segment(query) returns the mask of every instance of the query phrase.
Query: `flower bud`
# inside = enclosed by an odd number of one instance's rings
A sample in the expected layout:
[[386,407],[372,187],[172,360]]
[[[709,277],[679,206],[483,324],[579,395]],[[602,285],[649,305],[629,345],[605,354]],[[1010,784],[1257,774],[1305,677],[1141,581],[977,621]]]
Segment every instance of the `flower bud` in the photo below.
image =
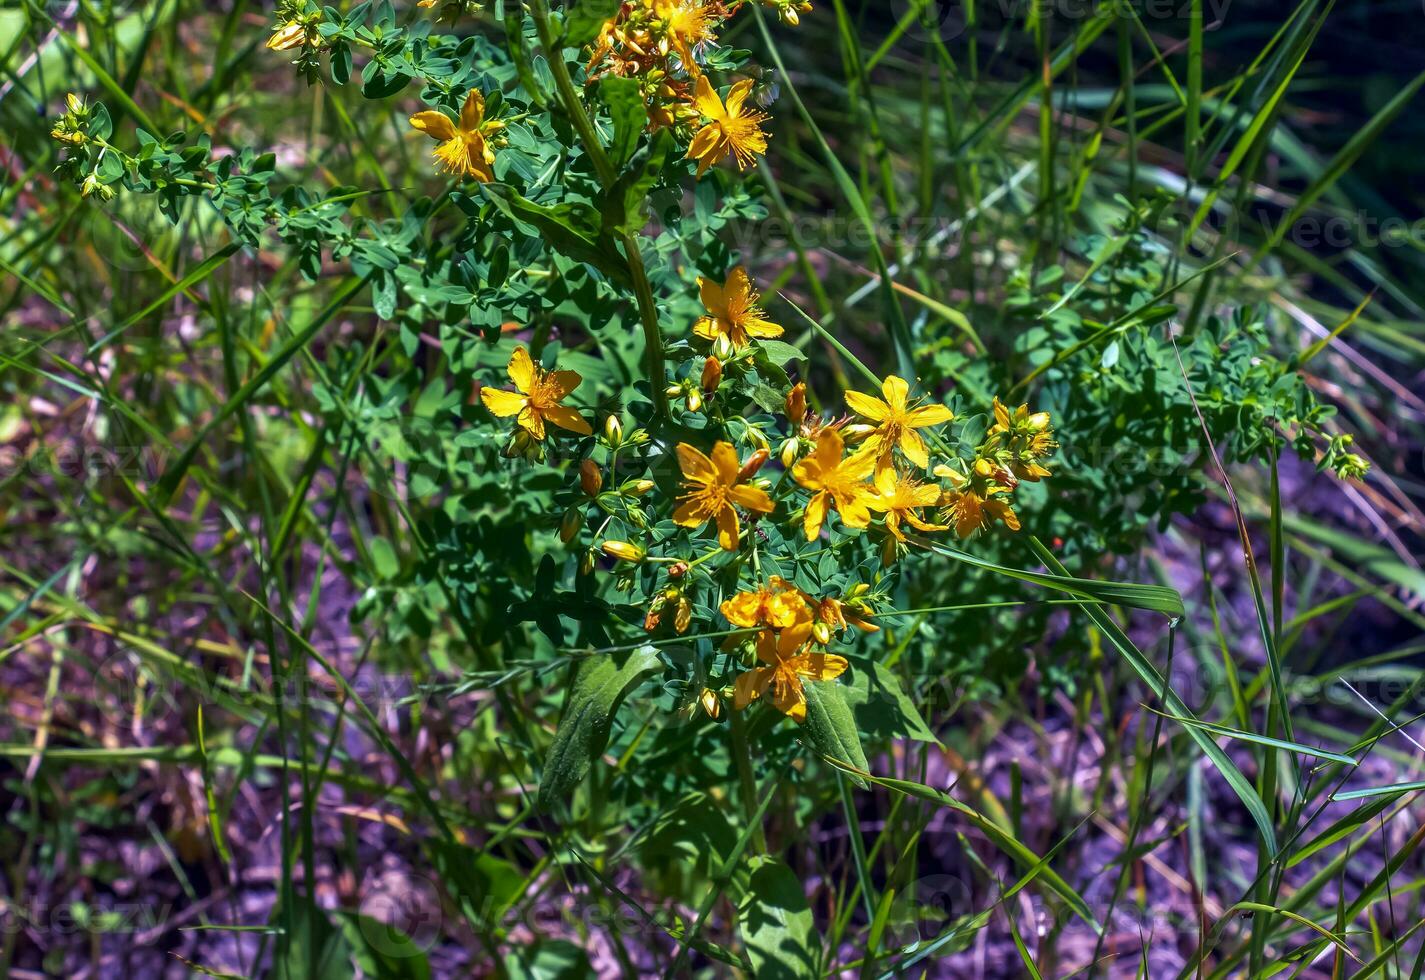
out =
[[644,496],[656,486],[653,480],[649,479],[639,479],[626,482],[621,488],[620,492],[624,495],[638,497]]
[[686,633],[691,621],[692,607],[688,599],[680,595],[676,600],[674,624],[675,632],[680,635]]
[[681,396],[683,392],[683,389],[681,385],[674,384],[665,388],[665,395],[670,398],[676,398]]
[[583,552],[580,558],[578,573],[581,577],[586,577],[594,571],[596,559],[596,552],[590,549]]
[[583,525],[583,515],[579,508],[570,507],[564,514],[560,524],[559,537],[566,546],[577,536]]
[[780,451],[780,462],[784,468],[789,469],[795,464],[798,456],[800,447],[798,439],[794,437],[786,440],[783,444]]
[[716,391],[722,378],[723,371],[721,362],[716,357],[710,357],[705,360],[701,374],[701,385],[704,392],[710,395]]
[[688,563],[680,561],[670,566],[668,574],[671,580],[681,580],[688,572],[690,567]]
[[702,408],[703,402],[702,393],[696,388],[688,388],[686,395],[686,401],[689,412],[697,412]]
[[698,696],[698,703],[709,717],[716,720],[720,717],[720,702],[717,693],[710,689],[704,688]]
[[591,497],[597,496],[602,487],[603,479],[601,471],[592,459],[586,458],[580,464],[580,485],[585,494]]
[[758,449],[744,462],[738,475],[738,482],[745,482],[757,473],[770,457],[770,452],[766,449]]
[[628,542],[622,541],[606,541],[601,547],[603,552],[607,555],[617,559],[635,563],[642,561],[646,552],[641,548]]
[[801,426],[805,420],[807,412],[806,393],[806,386],[804,382],[798,382],[791,389],[785,398],[785,406],[786,416],[793,426]]
[[622,425],[617,415],[609,415],[605,421],[604,430],[605,439],[609,443],[611,447],[617,447],[622,441]]
[[667,601],[664,595],[658,594],[650,603],[643,625],[646,632],[652,632],[660,625],[662,611]]
[[758,428],[754,426],[749,426],[746,430],[746,439],[758,450],[765,450],[770,452],[770,444],[765,434]]
[[735,352],[733,345],[729,337],[725,334],[720,334],[715,341],[713,351],[714,355],[721,360],[725,360],[731,358]]
[[830,643],[832,635],[830,626],[824,622],[818,622],[813,625],[812,633],[817,643],[825,645]]

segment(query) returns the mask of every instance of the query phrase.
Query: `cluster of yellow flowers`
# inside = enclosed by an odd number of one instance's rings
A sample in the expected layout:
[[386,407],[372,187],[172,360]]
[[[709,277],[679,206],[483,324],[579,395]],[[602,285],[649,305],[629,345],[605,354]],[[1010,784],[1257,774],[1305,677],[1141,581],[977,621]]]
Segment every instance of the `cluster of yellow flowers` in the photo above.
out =
[[[687,158],[697,161],[699,178],[718,162],[730,158],[744,170],[767,150],[768,138],[762,127],[769,116],[749,105],[755,82],[748,77],[733,83],[724,100],[700,67],[696,54],[704,46],[716,43],[716,29],[743,4],[726,4],[719,0],[628,0],[602,28],[591,46],[587,74],[589,84],[609,75],[637,79],[648,111],[650,132],[668,128],[687,132]],[[434,109],[420,112],[410,118],[411,126],[439,141],[434,154],[444,170],[483,182],[493,181],[494,150],[500,145],[500,123],[484,119],[482,94],[472,89],[468,94],[458,123]],[[318,43],[312,21],[295,15],[280,22],[267,46],[281,50]],[[762,0],[792,25],[812,6],[804,0]]]
[[[877,514],[883,522],[882,560],[890,565],[915,543],[906,529],[927,533],[951,529],[964,538],[999,521],[1016,531],[1020,524],[1008,500],[1020,481],[1036,482],[1050,475],[1042,461],[1056,448],[1049,414],[993,402],[994,420],[967,470],[958,461],[933,464],[927,436],[955,416],[946,406],[913,398],[907,380],[891,375],[881,383],[880,397],[849,390],[844,398],[853,416],[828,420],[808,412],[805,383],[795,383],[784,400],[785,433],[778,456],[785,475],[778,483],[758,475],[772,459],[769,439],[760,426],[749,427],[748,441],[758,447],[744,460],[730,441],[718,440],[707,453],[685,442],[673,447],[682,478],[680,495],[669,503],[674,524],[692,530],[711,528],[718,546],[702,556],[651,556],[648,547],[610,539],[599,546],[604,555],[632,565],[654,560],[668,566],[668,583],[651,598],[643,626],[650,632],[670,626],[676,635],[688,632],[694,612],[683,583],[692,566],[744,547],[744,520],[765,520],[783,500],[794,506],[790,515],[810,542],[821,536],[833,511],[846,528],[868,529]],[[695,700],[714,717],[726,695],[738,710],[770,691],[773,705],[799,721],[806,713],[805,680],[830,680],[844,672],[846,660],[824,649],[849,624],[872,632],[875,613],[869,584],[857,584],[849,594],[814,598],[776,575],[720,604],[721,613],[736,630],[726,644],[750,666],[726,692],[702,691]],[[577,372],[541,370],[522,346],[512,356],[508,371],[517,391],[483,390],[482,401],[498,417],[516,417],[520,438],[544,440],[548,423],[587,437],[593,431],[587,419],[561,402],[581,384]],[[759,311],[745,270],[737,269],[724,286],[701,282],[709,313],[692,328],[696,336],[736,347],[754,336],[772,336],[782,331]],[[588,457],[578,469],[581,488],[592,499],[601,495],[604,472]],[[654,489],[653,481],[629,480],[617,493],[634,500]],[[573,508],[560,534],[570,544],[583,523]],[[607,444],[622,443],[621,426],[613,415],[604,430]],[[935,456],[953,458],[937,444]],[[929,469],[937,480],[922,478]]]
[[[691,134],[686,157],[697,161],[699,177],[720,160],[731,158],[744,170],[766,151],[768,139],[762,127],[768,115],[748,105],[756,82],[748,77],[734,83],[724,101],[706,75],[697,58],[701,49],[716,44],[718,28],[744,4],[719,0],[628,0],[602,28],[592,46],[587,71],[590,84],[608,75],[637,79],[649,114],[650,131],[665,128],[682,129]],[[775,9],[784,22],[796,24],[800,14],[812,10],[806,0],[762,0],[764,5]]]

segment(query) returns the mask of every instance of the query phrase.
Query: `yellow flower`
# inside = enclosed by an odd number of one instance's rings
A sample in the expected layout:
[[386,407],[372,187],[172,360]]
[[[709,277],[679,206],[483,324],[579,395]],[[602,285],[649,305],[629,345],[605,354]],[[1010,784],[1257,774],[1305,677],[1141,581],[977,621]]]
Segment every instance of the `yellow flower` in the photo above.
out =
[[879,457],[878,468],[889,466],[892,449],[898,446],[908,459],[923,469],[928,466],[929,460],[924,441],[915,430],[948,422],[954,418],[953,413],[944,406],[936,404],[912,407],[907,402],[909,384],[897,376],[887,376],[882,386],[885,401],[856,391],[847,391],[845,396],[848,406],[859,415],[875,424],[875,429],[864,447],[868,451],[874,450]]
[[707,715],[714,720],[719,719],[721,711],[720,701],[716,692],[705,687],[698,696],[697,701]]
[[721,603],[720,609],[724,616],[734,625],[746,628],[765,626],[783,628],[791,626],[807,616],[808,606],[806,598],[800,590],[780,576],[771,576],[767,584],[752,592],[743,591]]
[[601,549],[605,554],[617,559],[636,563],[641,562],[645,554],[644,550],[628,542],[611,540],[603,543]]
[[677,54],[685,70],[691,75],[700,75],[700,70],[693,56],[693,47],[713,40],[715,36],[712,15],[702,0],[645,0],[654,21],[654,31],[660,35],[659,48],[665,56],[670,48]]
[[834,597],[825,597],[818,604],[816,617],[819,621],[840,631],[844,631],[849,624],[864,632],[871,633],[878,632],[881,628],[864,617],[865,609],[859,600],[848,601]]
[[559,371],[547,372],[533,363],[527,350],[523,346],[515,348],[506,371],[518,390],[514,392],[489,388],[482,389],[481,398],[487,409],[499,417],[517,416],[517,423],[536,439],[544,439],[546,421],[567,430],[587,436],[592,434],[592,428],[579,413],[559,403],[582,383],[582,377],[575,371]]
[[950,478],[956,487],[946,490],[941,499],[941,505],[946,508],[946,519],[952,523],[959,537],[967,538],[977,530],[990,528],[995,520],[1000,520],[1012,531],[1020,531],[1020,520],[1009,503],[999,498],[1010,494],[1012,488],[998,481],[1000,473],[994,464],[984,458],[976,460],[970,476],[966,477],[948,466],[936,466],[935,475]]
[[809,619],[777,632],[764,629],[758,636],[756,652],[758,658],[765,666],[755,668],[738,676],[735,683],[734,709],[741,710],[771,689],[773,706],[799,723],[806,718],[806,700],[802,679],[831,680],[841,675],[847,667],[847,661],[839,656],[823,653],[811,646],[811,637],[814,626]]
[[784,329],[765,318],[758,304],[759,296],[753,289],[749,275],[743,266],[733,268],[722,286],[704,277],[698,277],[700,299],[709,313],[694,323],[693,332],[697,336],[714,342],[724,338],[734,351],[747,347],[750,338],[773,338],[783,335]]
[[902,521],[921,531],[945,530],[945,526],[926,523],[919,515],[920,508],[936,506],[941,496],[941,488],[935,484],[923,483],[906,474],[887,467],[876,473],[874,480],[878,495],[869,502],[871,509],[884,512],[887,530],[899,541],[905,542],[906,538],[900,526]]
[[793,467],[792,474],[797,483],[814,493],[804,515],[804,531],[808,540],[814,540],[818,537],[829,506],[836,507],[844,524],[850,527],[865,528],[870,520],[868,505],[874,494],[873,488],[865,482],[875,466],[874,455],[863,451],[843,460],[844,443],[840,433],[832,428],[825,428],[819,433],[814,451]]
[[1027,403],[1020,406],[1012,412],[996,397],[993,402],[995,422],[988,430],[986,442],[993,447],[1003,447],[998,454],[1013,474],[1019,479],[1034,483],[1053,474],[1036,461],[1051,454],[1059,446],[1053,438],[1050,413],[1046,412],[1030,413]]
[[482,182],[494,181],[493,165],[495,156],[490,144],[490,137],[504,127],[502,123],[484,120],[485,99],[477,90],[471,89],[464,102],[458,125],[440,111],[427,110],[414,114],[409,121],[412,127],[441,142],[433,153],[445,171],[472,177]]
[[730,155],[735,159],[740,169],[745,169],[753,163],[756,155],[765,153],[769,140],[760,125],[768,118],[764,113],[747,109],[745,105],[754,83],[751,79],[743,79],[732,86],[725,105],[704,75],[697,78],[694,96],[694,105],[704,117],[710,120],[694,137],[687,152],[687,158],[699,160],[698,177],[702,177],[712,165]]
[[696,528],[711,520],[717,523],[719,544],[726,550],[735,550],[739,543],[739,521],[734,504],[752,511],[768,513],[775,509],[772,500],[764,490],[741,483],[743,476],[736,452],[730,443],[721,440],[714,446],[711,458],[689,444],[681,443],[675,448],[685,480],[683,494],[673,516],[675,523],[683,527]]
[[266,43],[266,47],[272,50],[288,50],[306,45],[316,40],[318,36],[314,30],[314,26],[299,20],[289,20],[276,26],[273,33]]
[[994,496],[981,497],[972,491],[947,491],[941,502],[947,507],[948,519],[953,521],[957,534],[964,539],[980,529],[988,530],[996,519],[1003,521],[1010,530],[1018,531],[1021,526],[1019,519],[1010,505]]

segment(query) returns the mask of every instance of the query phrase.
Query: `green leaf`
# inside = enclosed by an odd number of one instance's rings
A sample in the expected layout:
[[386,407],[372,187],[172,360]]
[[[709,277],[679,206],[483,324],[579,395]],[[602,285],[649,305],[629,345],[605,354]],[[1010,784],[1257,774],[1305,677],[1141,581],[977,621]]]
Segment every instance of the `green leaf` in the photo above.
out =
[[648,126],[648,114],[638,80],[630,77],[608,76],[601,81],[599,86],[603,99],[609,108],[614,127],[614,139],[608,150],[614,167],[622,168],[633,155],[641,135]]
[[1012,578],[1054,589],[1095,602],[1127,606],[1162,613],[1176,619],[1184,615],[1185,607],[1181,595],[1170,587],[1111,582],[1074,578],[1066,575],[1032,572],[1001,565],[922,537],[913,536],[909,539],[915,544],[941,555]]
[[783,366],[792,361],[807,361],[807,354],[792,344],[774,339],[758,340],[758,348],[774,365]]
[[603,24],[616,14],[621,4],[621,0],[581,0],[574,8],[566,14],[566,24],[563,42],[568,47],[582,47],[592,41],[598,34]]
[[[856,727],[855,719],[845,697],[842,686],[834,681],[808,681],[803,685],[808,708],[802,729],[812,746],[820,753],[863,771],[869,768]],[[863,789],[867,784],[857,775],[851,772],[850,778]]]
[[371,917],[350,911],[335,912],[337,926],[349,946],[356,964],[366,977],[379,977],[383,980],[430,980],[432,973],[426,953],[410,937],[394,926]]
[[853,664],[854,675],[849,682],[843,684],[845,700],[851,709],[859,730],[872,739],[907,738],[938,745],[939,741],[930,730],[923,717],[905,691],[899,679],[892,671],[873,661],[855,660]]
[[273,963],[272,975],[279,980],[348,980],[356,975],[351,961],[352,951],[343,934],[334,927],[323,912],[300,895],[295,897],[292,907],[285,911],[280,907],[274,910],[273,922],[280,927],[285,921],[289,929],[285,944],[278,947],[278,953]]
[[[1084,604],[1084,611],[1155,695],[1176,714],[1185,718],[1196,719],[1195,715],[1153,664],[1105,611],[1095,604]],[[1188,725],[1186,731],[1217,769],[1249,811],[1270,853],[1275,855],[1278,845],[1272,819],[1261,797],[1235,764],[1207,733],[1197,726]],[[1031,535],[1029,543],[1046,567],[1058,574],[1066,571],[1051,551]]]
[[615,231],[628,234],[637,234],[647,222],[645,211],[648,196],[663,170],[674,140],[668,130],[663,130],[633,156],[630,165],[620,176],[605,198],[605,223]]
[[597,976],[590,965],[587,954],[575,944],[565,940],[536,940],[532,945],[518,944],[505,957],[504,966],[511,980],[583,980]]
[[581,662],[553,743],[547,757],[539,790],[540,807],[549,810],[557,799],[568,797],[585,777],[592,761],[607,745],[613,716],[628,693],[643,677],[660,666],[656,648],[646,645],[630,652],[592,656]]
[[576,222],[576,212],[569,204],[551,208],[529,201],[508,185],[497,183],[483,183],[479,188],[496,208],[511,218],[532,227],[556,249],[570,258],[591,265],[621,285],[632,289],[632,282],[626,261],[606,234],[595,236]]
[[773,858],[763,858],[752,874],[748,891],[738,906],[739,926],[755,976],[761,980],[791,980],[816,976],[814,949],[816,945],[812,914],[800,879],[784,864]]
[[515,866],[502,859],[457,842],[432,839],[426,842],[426,850],[446,890],[461,908],[467,920],[477,929],[486,929],[499,920],[524,891],[524,876]]

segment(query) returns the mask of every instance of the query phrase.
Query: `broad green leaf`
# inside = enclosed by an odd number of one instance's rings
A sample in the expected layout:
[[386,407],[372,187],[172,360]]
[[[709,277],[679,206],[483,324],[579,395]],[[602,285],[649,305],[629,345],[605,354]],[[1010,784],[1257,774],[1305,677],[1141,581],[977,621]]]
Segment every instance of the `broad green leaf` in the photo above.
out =
[[507,185],[496,183],[480,184],[481,191],[501,211],[510,217],[532,227],[557,250],[570,258],[593,266],[621,285],[631,289],[632,283],[626,262],[609,236],[592,234],[578,219],[577,213],[568,205],[551,208],[532,202]]
[[748,890],[738,905],[738,924],[756,977],[760,980],[793,980],[816,976],[816,941],[812,914],[800,879],[784,864],[774,858],[764,857],[754,867]]
[[507,861],[458,842],[433,839],[426,843],[426,851],[446,890],[461,908],[468,921],[477,928],[486,928],[498,921],[524,891],[524,876],[516,867]]
[[616,14],[621,4],[621,0],[580,0],[566,15],[563,43],[569,47],[582,47],[595,39],[604,23]]
[[[845,697],[842,686],[835,681],[808,681],[803,685],[808,708],[802,729],[814,749],[824,755],[842,762],[856,769],[865,770],[869,768],[861,743],[854,717]],[[853,772],[852,778],[858,786],[865,787],[865,783]]]
[[504,963],[505,971],[512,980],[590,980],[597,976],[590,964],[587,953],[573,943],[566,940],[549,940],[537,939],[533,944],[516,944],[505,957]]
[[631,77],[608,76],[599,83],[600,92],[609,109],[614,126],[614,137],[609,149],[611,161],[616,168],[622,168],[633,155],[640,137],[648,125],[648,116],[639,82]]
[[[366,977],[378,977],[384,980],[430,980],[432,973],[426,953],[411,937],[393,925],[356,912],[341,911],[336,913],[336,923],[352,952],[356,964]],[[431,911],[434,916],[439,914],[439,909]]]
[[853,675],[849,681],[843,676],[844,699],[851,709],[859,730],[871,739],[907,738],[939,745],[939,741],[930,730],[923,717],[904,689],[898,677],[890,670],[872,661],[853,660]]
[[335,928],[322,910],[301,896],[296,896],[291,910],[275,908],[272,922],[280,928],[285,921],[290,931],[285,938],[285,945],[280,943],[272,967],[272,975],[279,980],[348,980],[356,975],[352,960],[352,950],[341,931]]
[[581,662],[553,743],[547,757],[539,790],[539,805],[547,810],[558,800],[569,796],[586,775],[591,763],[607,744],[613,716],[628,693],[644,676],[657,668],[659,664],[656,647],[644,646],[633,651],[587,657]]

